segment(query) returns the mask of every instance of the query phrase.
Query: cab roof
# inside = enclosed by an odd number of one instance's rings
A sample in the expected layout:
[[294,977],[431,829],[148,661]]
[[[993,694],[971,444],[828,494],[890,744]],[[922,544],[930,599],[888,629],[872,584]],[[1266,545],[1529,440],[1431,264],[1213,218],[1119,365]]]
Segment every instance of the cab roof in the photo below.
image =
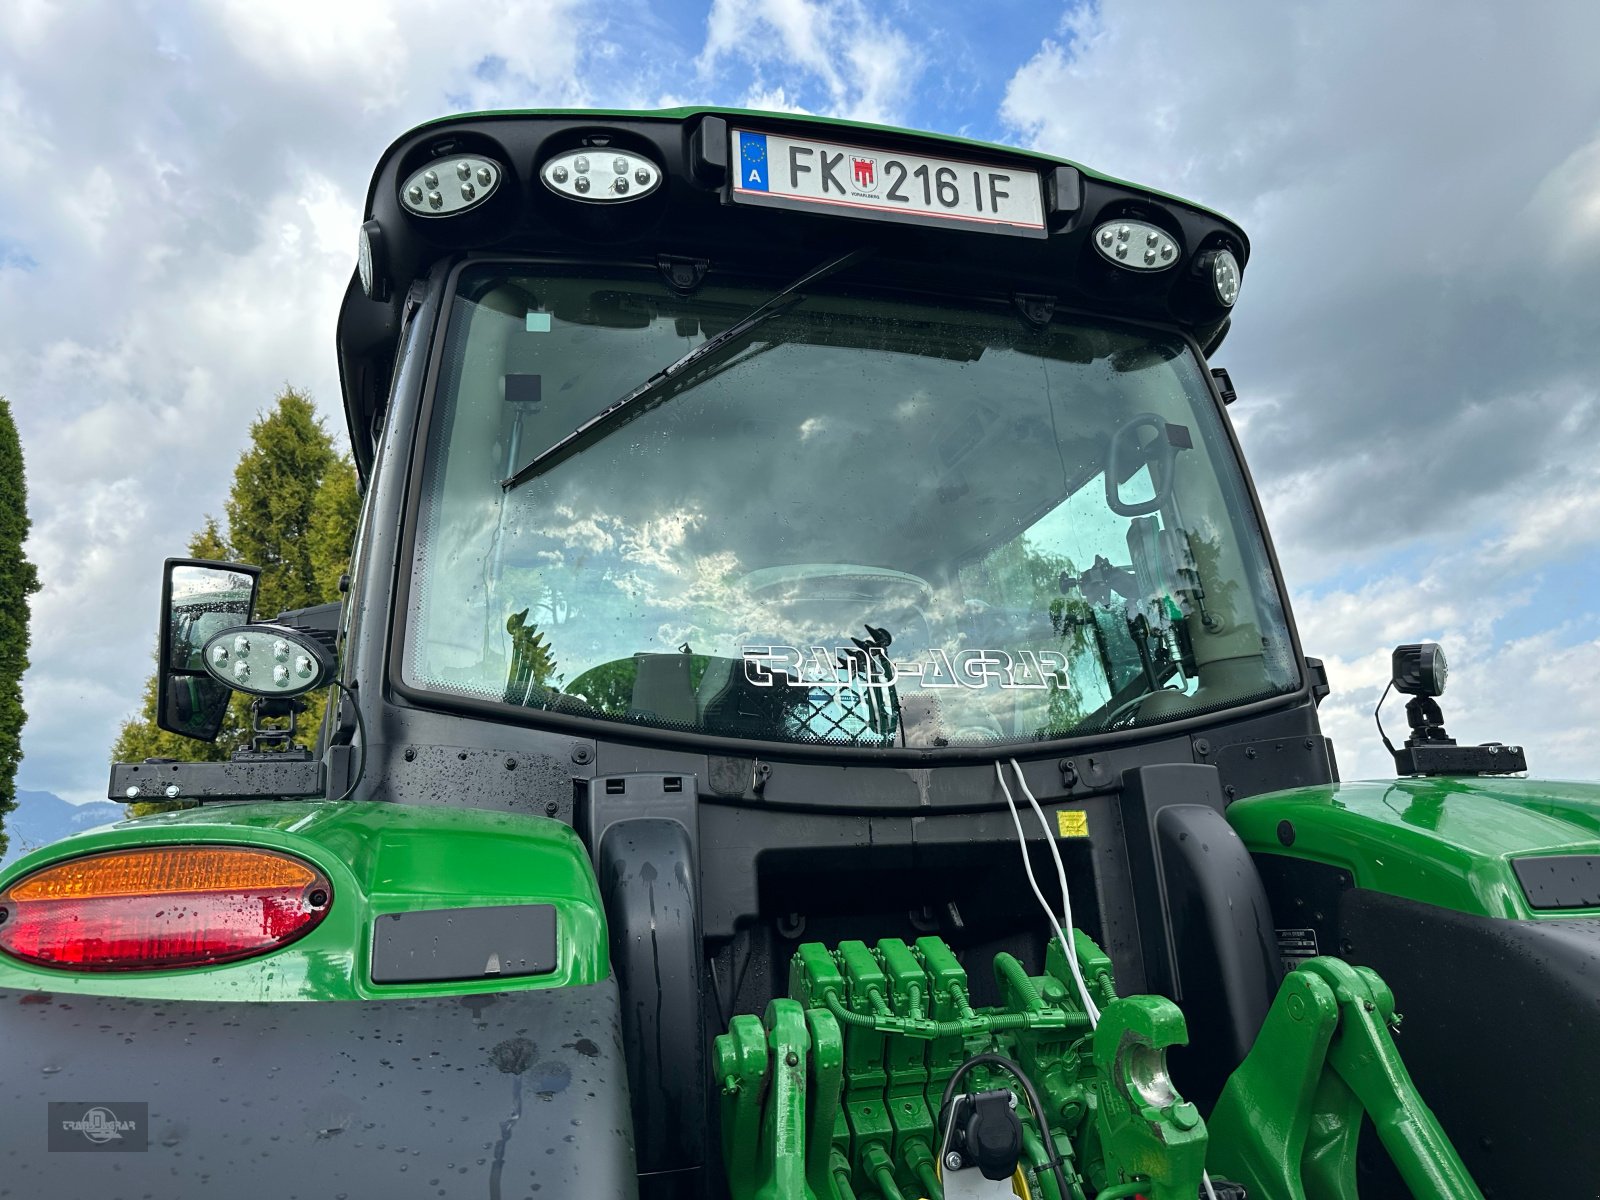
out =
[[[370,469],[375,429],[387,395],[405,301],[416,283],[463,256],[539,257],[676,271],[679,282],[711,276],[765,278],[779,286],[831,256],[862,245],[874,249],[873,282],[895,289],[1011,300],[1036,317],[1056,306],[1180,327],[1208,350],[1221,340],[1230,316],[1195,269],[1207,250],[1229,250],[1243,267],[1250,251],[1243,229],[1209,208],[1038,152],[962,138],[825,117],[716,107],[687,107],[657,110],[523,110],[458,114],[426,122],[401,136],[383,153],[371,178],[364,216],[376,284],[369,298],[354,272],[338,320],[338,352],[351,445],[363,476]],[[936,228],[833,211],[794,211],[735,202],[729,169],[730,133],[735,129],[806,139],[1037,172],[1042,193],[1043,227],[1034,237],[1008,236],[977,228]],[[554,156],[593,145],[641,156],[661,170],[661,186],[629,203],[597,205],[557,194],[540,178],[540,167]],[[495,164],[499,170],[492,196],[453,217],[418,214],[402,203],[401,188],[419,169],[464,155]],[[1171,236],[1180,252],[1172,268],[1148,273],[1121,269],[1095,250],[1090,235],[1107,221],[1140,221]]]

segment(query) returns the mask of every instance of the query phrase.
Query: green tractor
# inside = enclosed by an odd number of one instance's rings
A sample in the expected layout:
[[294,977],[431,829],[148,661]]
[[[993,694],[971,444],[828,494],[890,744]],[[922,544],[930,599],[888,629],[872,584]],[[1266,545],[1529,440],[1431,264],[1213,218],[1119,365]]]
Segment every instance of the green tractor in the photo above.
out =
[[[32,852],[0,876],[0,1197],[642,1197],[646,1200],[1303,1200],[1581,1196],[1600,1190],[1600,1143],[1571,1128],[1600,1094],[1600,790],[1526,780],[1520,747],[1460,745],[1445,732],[1439,647],[1400,647],[1392,686],[1410,697],[1396,780],[1343,785],[1317,716],[1326,674],[1302,652],[1259,505],[1226,412],[1234,388],[1207,360],[1225,338],[1250,249],[1236,224],[1195,204],[1018,149],[787,114],[685,109],[656,112],[510,112],[450,117],[405,134],[377,165],[337,333],[345,409],[364,502],[344,596],[306,611],[256,613],[254,566],[169,559],[164,582],[158,712],[164,729],[214,739],[234,691],[254,696],[255,739],[228,763],[116,763],[109,795],[176,806]],[[295,719],[321,693],[330,703],[313,745]],[[1506,1097],[1537,1080],[1548,1106]]]

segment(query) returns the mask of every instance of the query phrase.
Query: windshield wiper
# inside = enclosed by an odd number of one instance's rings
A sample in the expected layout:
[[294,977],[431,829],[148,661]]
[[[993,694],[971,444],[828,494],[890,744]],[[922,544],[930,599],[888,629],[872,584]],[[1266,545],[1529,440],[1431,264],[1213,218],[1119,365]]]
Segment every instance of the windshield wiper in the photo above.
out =
[[866,257],[871,251],[867,248],[858,248],[826,262],[794,281],[728,328],[706,340],[660,370],[561,439],[539,453],[500,484],[506,492],[543,473],[613,433],[618,428],[668,399],[668,390],[695,366],[705,365],[736,350],[746,337],[764,324],[804,301],[801,289],[822,280]]

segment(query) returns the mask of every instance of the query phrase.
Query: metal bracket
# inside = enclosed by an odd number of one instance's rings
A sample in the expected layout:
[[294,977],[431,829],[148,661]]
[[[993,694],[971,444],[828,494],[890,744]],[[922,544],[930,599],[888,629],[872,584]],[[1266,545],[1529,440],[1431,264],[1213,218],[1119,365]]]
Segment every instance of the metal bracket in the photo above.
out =
[[679,296],[687,296],[699,289],[710,266],[709,260],[666,255],[658,257],[658,268],[669,288]]
[[1014,306],[1025,321],[1036,330],[1041,330],[1049,326],[1058,298],[1050,295],[1015,293],[1012,298]]
[[281,751],[247,759],[225,762],[178,762],[158,760],[139,763],[114,763],[111,771],[108,799],[124,802],[159,799],[204,801],[320,798],[326,794],[323,760]]

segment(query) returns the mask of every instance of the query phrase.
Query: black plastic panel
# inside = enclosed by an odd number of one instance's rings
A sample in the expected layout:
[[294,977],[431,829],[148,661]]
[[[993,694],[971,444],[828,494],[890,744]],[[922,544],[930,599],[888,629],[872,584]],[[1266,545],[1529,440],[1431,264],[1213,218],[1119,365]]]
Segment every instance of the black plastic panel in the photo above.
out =
[[1537,910],[1579,909],[1600,906],[1600,855],[1556,855],[1524,857],[1512,860],[1512,866],[1531,907]]
[[1185,1096],[1208,1108],[1228,1076],[1251,1048],[1281,980],[1269,900],[1248,852],[1223,815],[1224,802],[1218,770],[1200,764],[1167,764],[1125,771],[1120,806],[1149,988],[1180,1002],[1189,1025],[1190,1045],[1173,1053],[1173,1071]]
[[416,911],[382,915],[373,923],[372,976],[374,983],[431,982],[548,974],[556,968],[556,917],[553,905],[533,904]]
[[591,849],[607,916],[611,959],[623,1000],[622,1030],[633,1101],[633,1120],[642,1193],[651,1200],[700,1195],[706,1178],[708,1112],[704,993],[702,968],[697,780],[693,775],[626,774],[590,780],[580,812],[582,830]]
[[[1360,889],[1351,889],[1339,907],[1350,960],[1374,967],[1388,984],[1405,1019],[1396,1042],[1425,1102],[1432,1108],[1488,1200],[1520,1200],[1524,1197],[1593,1195],[1600,1187],[1600,1143],[1582,1121],[1561,1115],[1594,1113],[1600,1106],[1600,1015],[1594,1002],[1600,970],[1600,920],[1579,917],[1513,921],[1465,914]],[[1360,1188],[1363,1199],[1407,1195],[1376,1184],[1389,1175],[1386,1162],[1372,1169]]]

